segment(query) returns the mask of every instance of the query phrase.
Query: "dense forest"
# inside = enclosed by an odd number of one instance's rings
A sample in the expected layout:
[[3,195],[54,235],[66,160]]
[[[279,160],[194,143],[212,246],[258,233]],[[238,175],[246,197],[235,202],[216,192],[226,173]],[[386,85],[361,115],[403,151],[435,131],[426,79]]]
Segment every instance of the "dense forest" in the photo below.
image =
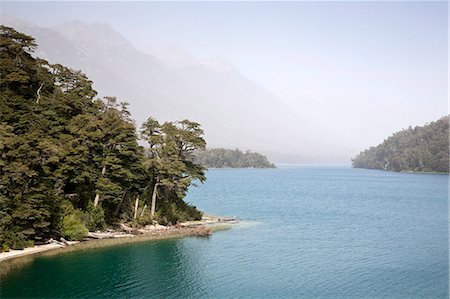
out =
[[[137,226],[150,223],[154,220],[164,224],[201,218],[202,213],[182,200],[193,180],[205,181],[205,168],[194,161],[193,151],[203,150],[206,146],[200,124],[186,120],[161,123],[149,117],[138,132],[127,108],[127,103],[118,101],[113,97],[98,99],[91,81],[82,73],[32,56],[37,47],[34,39],[8,27],[0,26],[0,66],[1,70],[0,99],[0,250],[19,249],[50,238],[64,237],[73,240],[82,239],[88,231],[99,230],[124,222]],[[138,144],[139,139],[149,146],[145,148]]]
[[411,127],[394,134],[379,145],[368,149],[362,152],[352,159],[352,166],[358,168],[381,169],[393,171],[404,171],[445,172],[449,172],[449,117],[447,116],[423,126]]
[[207,168],[275,168],[274,164],[269,162],[267,158],[263,155],[258,153],[248,151],[244,152],[237,149],[233,150],[221,148],[214,148],[201,151],[197,151],[195,154],[195,161],[199,164]]

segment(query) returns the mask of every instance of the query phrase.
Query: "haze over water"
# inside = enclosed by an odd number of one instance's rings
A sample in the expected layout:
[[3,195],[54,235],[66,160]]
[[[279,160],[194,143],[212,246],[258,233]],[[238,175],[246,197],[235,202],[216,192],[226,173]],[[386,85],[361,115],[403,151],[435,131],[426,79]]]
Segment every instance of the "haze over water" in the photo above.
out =
[[[38,56],[86,72],[101,95],[116,96],[131,103],[130,110],[138,124],[150,116],[166,120],[187,118],[199,122],[205,130],[208,146],[248,149],[266,154],[272,161],[280,163],[347,163],[361,150],[380,143],[396,131],[436,120],[448,113],[447,75],[448,71],[448,13],[446,1],[324,1],[172,2],[143,1],[57,2],[42,2],[4,1],[2,8],[5,15],[1,21],[36,37],[39,45]],[[18,22],[8,22],[7,15],[18,18]]]
[[262,298],[285,297],[358,298],[367,297],[414,298],[448,298],[449,271],[448,244],[448,175],[399,173],[326,166],[293,166],[274,169],[209,170],[206,184],[190,191],[187,200],[211,214],[237,216],[243,219],[243,223],[228,231],[218,232],[208,238],[186,238],[167,241],[140,243],[66,254],[48,258],[38,258],[32,263],[2,279],[1,297],[171,297]]

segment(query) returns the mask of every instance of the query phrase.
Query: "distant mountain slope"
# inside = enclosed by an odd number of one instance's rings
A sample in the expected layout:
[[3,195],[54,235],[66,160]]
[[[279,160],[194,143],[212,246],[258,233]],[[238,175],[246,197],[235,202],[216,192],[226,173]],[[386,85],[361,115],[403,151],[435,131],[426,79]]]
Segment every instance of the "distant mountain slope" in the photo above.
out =
[[161,120],[188,119],[201,123],[205,131],[205,138],[210,146],[219,147],[253,148],[272,155],[281,161],[293,161],[307,163],[316,162],[347,161],[349,150],[328,145],[327,139],[318,133],[313,135],[307,133],[302,128],[314,126],[301,119],[278,98],[269,91],[244,76],[230,63],[224,59],[217,58],[206,61],[199,61],[175,45],[159,49],[138,49],[109,25],[101,23],[68,22],[52,28],[45,28],[8,16],[3,16],[2,21],[5,25],[13,27],[20,31],[35,37],[39,47],[35,54],[40,57],[84,72],[94,83],[94,88],[99,92],[99,96],[116,96],[119,100],[129,102],[131,113],[139,126],[149,114]]
[[[6,24],[35,37],[39,45],[37,56],[82,70],[94,83],[94,87],[103,95],[114,95],[133,104],[130,108],[138,122],[142,122],[149,113],[164,119],[191,118],[206,125],[206,132],[219,133],[221,139],[256,139],[252,130],[261,127],[270,129],[271,114],[283,111],[283,103],[268,91],[244,77],[231,65],[224,67],[214,61],[202,63],[194,60],[190,63],[182,64],[173,57],[181,50],[172,45],[172,61],[161,53],[161,59],[155,55],[159,53],[155,50],[153,55],[138,50],[127,40],[108,25],[100,23],[87,24],[79,21],[65,23],[53,28],[42,28],[10,17],[3,20]],[[235,133],[239,127],[239,135]],[[231,115],[234,121],[229,121]]]
[[215,148],[202,151],[196,153],[196,162],[208,168],[275,168],[276,166],[267,159],[267,157],[261,154],[249,151],[243,152],[237,149],[233,150],[221,148]]
[[359,168],[380,169],[396,171],[414,171],[437,172],[449,172],[449,117],[447,116],[421,127],[409,128],[396,133],[386,139],[383,143],[362,152],[352,159],[353,167]]

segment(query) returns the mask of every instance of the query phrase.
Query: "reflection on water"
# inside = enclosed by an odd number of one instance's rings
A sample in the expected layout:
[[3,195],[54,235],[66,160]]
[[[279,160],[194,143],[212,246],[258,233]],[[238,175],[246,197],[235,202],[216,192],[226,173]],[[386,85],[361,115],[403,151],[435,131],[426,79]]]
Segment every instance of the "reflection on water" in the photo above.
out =
[[[194,293],[200,295],[206,294],[205,287],[208,281],[205,274],[200,252],[181,239],[163,241],[121,245],[115,247],[90,250],[86,252],[74,252],[52,257],[41,257],[19,270],[14,271],[1,282],[8,287],[2,290],[2,297],[61,297],[114,297],[119,294],[126,297],[146,297],[150,296],[163,297],[185,297]],[[194,242],[206,242],[200,238],[193,238]],[[184,287],[176,288],[177,284]]]

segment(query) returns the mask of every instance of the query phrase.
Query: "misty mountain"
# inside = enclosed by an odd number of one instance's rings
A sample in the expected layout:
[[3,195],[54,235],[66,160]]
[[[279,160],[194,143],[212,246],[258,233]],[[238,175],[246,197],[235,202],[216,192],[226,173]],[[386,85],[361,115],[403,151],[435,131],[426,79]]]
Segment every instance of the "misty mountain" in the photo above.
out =
[[[131,112],[138,125],[148,117],[153,116],[163,120],[170,120],[187,118],[202,124],[208,144],[214,147],[237,147],[265,152],[277,161],[314,162],[335,162],[336,158],[331,149],[324,144],[308,143],[308,136],[303,136],[299,121],[279,99],[267,90],[245,77],[229,62],[221,58],[216,58],[206,61],[199,61],[183,50],[174,45],[162,48],[139,49],[107,24],[99,23],[88,24],[80,21],[67,22],[52,28],[41,27],[10,17],[3,17],[3,23],[36,38],[39,47],[35,55],[48,60],[81,70],[94,82],[94,86],[101,96],[116,96],[119,100],[129,102]],[[342,155],[336,160],[343,161]],[[286,160],[282,157],[291,157]]]

